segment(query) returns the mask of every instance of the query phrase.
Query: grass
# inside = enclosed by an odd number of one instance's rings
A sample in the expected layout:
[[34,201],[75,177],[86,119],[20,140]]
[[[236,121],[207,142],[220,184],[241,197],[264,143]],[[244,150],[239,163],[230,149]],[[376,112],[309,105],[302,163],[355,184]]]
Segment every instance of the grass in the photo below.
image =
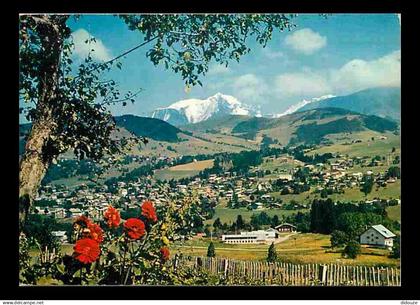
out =
[[387,213],[389,218],[392,220],[401,221],[401,206],[399,205],[395,205],[397,206],[390,206],[386,208]]
[[[401,196],[401,181],[397,180],[395,183],[389,184],[385,187],[381,187],[377,189],[375,185],[371,192],[365,197],[364,193],[360,191],[359,187],[347,188],[344,190],[344,194],[332,194],[328,196],[330,198],[335,201],[346,202],[352,201],[357,202],[364,200],[371,200],[375,198],[388,199],[399,199]],[[273,197],[277,199],[281,199],[285,203],[290,203],[292,199],[299,203],[304,203],[309,204],[315,199],[320,199],[320,193],[313,193],[313,188],[309,191],[298,194],[293,194],[281,195],[280,192],[276,192],[270,193]]]
[[[350,156],[360,157],[367,156],[372,157],[378,155],[382,156],[386,155],[390,153],[393,147],[395,147],[396,151],[395,153],[399,154],[400,150],[400,137],[391,133],[383,134],[388,138],[384,140],[377,139],[382,134],[378,133],[369,131],[363,132],[350,134],[346,139],[346,141],[342,141],[341,139],[334,144],[329,146],[324,146],[310,152],[311,155],[316,153],[321,154],[330,152],[331,153],[336,153],[347,154]],[[349,145],[344,145],[345,142],[352,139],[360,139],[363,141],[360,143],[356,143]],[[375,137],[375,141],[370,141],[371,136]]]
[[281,216],[286,216],[294,214],[300,211],[303,212],[307,212],[308,210],[301,209],[299,210],[294,210],[272,209],[248,210],[245,208],[232,209],[220,206],[215,207],[215,214],[212,219],[206,221],[205,224],[213,224],[215,219],[220,218],[222,223],[232,223],[236,220],[238,215],[241,215],[244,220],[249,222],[252,215],[254,214],[258,214],[264,211],[271,217],[277,215],[281,220]]
[[209,168],[213,167],[214,163],[214,160],[212,159],[208,160],[206,160],[188,163],[187,164],[177,165],[169,168],[169,171],[201,171],[207,168]]
[[[279,260],[292,263],[317,263],[326,264],[335,263],[348,265],[381,266],[386,266],[399,267],[400,263],[399,259],[392,259],[388,257],[389,251],[385,249],[365,247],[362,247],[362,253],[355,259],[349,259],[341,257],[341,249],[330,249],[330,235],[306,233],[293,235],[288,239],[275,245]],[[213,242],[215,246],[216,256],[242,260],[266,260],[269,244],[249,244],[245,245],[239,244],[225,244],[213,237]],[[183,253],[184,255],[201,256],[205,256],[207,252],[207,248],[210,242],[210,238],[204,238],[196,240],[192,240],[182,243],[176,243],[171,246],[172,253]]]
[[172,179],[177,180],[194,176],[198,174],[198,173],[206,168],[210,168],[213,167],[214,162],[212,158],[211,160],[206,160],[194,162],[189,163],[175,166],[169,168],[157,170],[155,171],[154,175],[157,180],[170,180]]

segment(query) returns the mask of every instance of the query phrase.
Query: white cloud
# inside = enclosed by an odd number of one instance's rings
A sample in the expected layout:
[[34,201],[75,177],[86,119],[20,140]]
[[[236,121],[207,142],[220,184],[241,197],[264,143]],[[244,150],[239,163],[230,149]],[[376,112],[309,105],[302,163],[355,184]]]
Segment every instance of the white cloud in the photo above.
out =
[[[84,29],[80,29],[72,33],[72,35],[74,46],[74,54],[81,58],[86,58],[90,52],[93,59],[100,61],[107,61],[112,59],[112,57],[109,50],[103,43],[100,39],[96,38],[96,42],[85,43],[85,41],[93,37],[91,34]],[[91,52],[92,48],[95,51]]]
[[354,59],[350,61],[337,70],[331,71],[330,82],[337,92],[347,93],[373,87],[391,87],[400,86],[401,82],[401,51],[399,50],[374,60],[368,61],[360,59]]
[[396,87],[400,86],[401,80],[401,52],[398,50],[377,59],[369,61],[358,59],[351,60],[338,69],[333,69],[329,71],[312,71],[308,68],[298,72],[280,74],[275,77],[273,88],[278,96],[283,98],[298,97],[310,98],[320,96],[326,94],[336,94],[334,95],[348,94],[369,88],[378,87]]
[[215,64],[210,66],[208,71],[207,74],[208,75],[210,76],[215,75],[226,74],[230,72],[231,72],[230,68],[225,66],[226,65]]
[[263,98],[267,91],[268,87],[266,83],[262,79],[258,78],[255,74],[249,73],[250,74],[245,74],[238,77],[234,79],[231,85],[235,96],[247,103],[252,103],[256,102],[261,104],[265,102]]
[[274,89],[279,95],[283,97],[300,96],[306,96],[310,97],[314,96],[318,96],[329,93],[333,90],[324,76],[310,71],[303,71],[305,72],[286,73],[278,75],[274,80]]
[[399,23],[400,27],[401,25],[401,14],[397,14],[398,19]]
[[271,59],[285,58],[285,54],[283,52],[279,51],[274,51],[267,47],[263,49],[262,50],[262,54],[268,58]]
[[[281,73],[271,78],[252,73],[244,74],[236,77],[224,75],[215,81],[208,84],[208,88],[213,91],[218,91],[233,95],[246,104],[263,105],[270,106],[268,112],[281,105],[290,105],[291,102],[323,96],[328,94],[339,95],[350,94],[365,89],[375,87],[395,87],[400,85],[401,79],[401,53],[399,50],[373,60],[352,59],[340,67],[329,70],[315,70],[305,67],[293,72]],[[273,111],[279,111],[285,109],[277,109]]]
[[314,53],[327,45],[327,38],[312,30],[308,28],[304,28],[286,36],[285,40],[285,44],[289,47],[302,54],[309,55]]

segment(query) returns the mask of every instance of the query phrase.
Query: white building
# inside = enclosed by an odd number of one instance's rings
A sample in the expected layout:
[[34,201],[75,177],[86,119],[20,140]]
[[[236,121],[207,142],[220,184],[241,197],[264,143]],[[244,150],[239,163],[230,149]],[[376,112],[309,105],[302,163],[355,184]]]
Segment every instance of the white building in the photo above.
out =
[[293,176],[290,174],[279,174],[278,177],[278,179],[282,180],[286,180],[289,181],[293,180]]
[[68,241],[66,233],[66,231],[53,231],[51,232],[53,236],[57,237],[61,243],[66,243]]
[[360,243],[363,244],[384,247],[392,248],[393,244],[393,240],[396,235],[382,225],[374,225],[361,234],[360,239]]
[[264,231],[264,230],[253,231],[249,232],[241,232],[240,234],[236,234],[222,235],[222,241],[226,243],[234,244],[241,243],[264,243],[268,241],[271,241],[275,239],[277,235],[277,231],[271,228],[269,229]]

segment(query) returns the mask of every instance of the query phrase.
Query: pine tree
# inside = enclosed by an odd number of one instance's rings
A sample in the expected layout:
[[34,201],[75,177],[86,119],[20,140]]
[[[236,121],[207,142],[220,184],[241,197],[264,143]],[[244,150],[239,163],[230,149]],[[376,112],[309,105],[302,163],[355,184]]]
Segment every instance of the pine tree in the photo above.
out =
[[243,220],[242,215],[237,215],[236,223],[236,227],[238,230],[243,229],[245,224]]
[[277,259],[277,254],[275,248],[274,243],[272,243],[269,248],[268,251],[267,262],[275,262]]
[[208,247],[207,253],[207,257],[214,257],[216,256],[215,252],[215,248],[213,242],[210,242],[209,246]]

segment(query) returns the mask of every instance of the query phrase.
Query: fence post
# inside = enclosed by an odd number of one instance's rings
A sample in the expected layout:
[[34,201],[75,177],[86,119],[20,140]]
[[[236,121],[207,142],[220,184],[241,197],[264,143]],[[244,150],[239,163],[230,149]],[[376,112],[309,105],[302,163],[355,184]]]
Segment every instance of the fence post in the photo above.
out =
[[224,276],[227,277],[228,273],[229,262],[228,259],[225,259],[224,262]]
[[327,276],[328,266],[326,265],[320,265],[320,271],[319,278],[322,286],[323,285],[327,285]]

